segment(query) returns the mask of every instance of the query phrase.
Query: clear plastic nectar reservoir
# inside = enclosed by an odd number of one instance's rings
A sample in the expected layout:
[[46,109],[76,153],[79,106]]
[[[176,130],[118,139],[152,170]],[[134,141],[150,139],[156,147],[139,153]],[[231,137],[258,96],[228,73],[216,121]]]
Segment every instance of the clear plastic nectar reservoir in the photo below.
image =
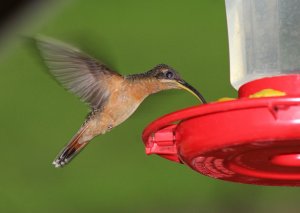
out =
[[271,0],[226,0],[226,7],[228,30],[230,53],[230,73],[231,83],[237,90],[242,85],[250,81],[264,77],[300,73],[300,0],[279,1]]

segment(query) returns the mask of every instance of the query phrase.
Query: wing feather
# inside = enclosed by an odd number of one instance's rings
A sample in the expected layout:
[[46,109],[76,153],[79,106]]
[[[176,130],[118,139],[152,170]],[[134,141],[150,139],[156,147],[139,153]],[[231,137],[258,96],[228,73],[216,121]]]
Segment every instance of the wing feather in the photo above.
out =
[[109,80],[112,75],[117,76],[121,79],[123,77],[115,71],[110,70],[107,66],[79,50],[79,49],[53,39],[42,37],[37,38],[37,44],[46,63],[49,69],[49,71],[63,87],[75,94],[83,101],[89,104],[94,109],[100,109],[109,97],[110,93],[108,88],[109,86]]

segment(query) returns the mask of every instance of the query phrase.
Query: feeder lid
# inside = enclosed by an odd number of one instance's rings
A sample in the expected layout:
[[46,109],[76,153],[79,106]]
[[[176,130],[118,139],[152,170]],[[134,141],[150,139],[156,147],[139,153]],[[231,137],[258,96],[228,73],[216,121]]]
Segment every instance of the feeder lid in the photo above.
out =
[[173,161],[186,164],[196,171],[211,177],[231,181],[251,184],[268,185],[285,185],[300,186],[300,98],[284,97],[271,97],[267,98],[250,99],[246,98],[231,101],[212,103],[193,107],[174,112],[166,115],[152,122],[143,132],[143,140],[145,144],[147,154],[156,154]]

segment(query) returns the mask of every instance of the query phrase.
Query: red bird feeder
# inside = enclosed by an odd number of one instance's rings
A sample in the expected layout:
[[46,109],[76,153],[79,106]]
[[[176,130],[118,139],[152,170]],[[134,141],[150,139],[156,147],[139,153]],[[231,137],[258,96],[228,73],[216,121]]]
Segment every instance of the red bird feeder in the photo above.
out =
[[152,122],[143,132],[143,140],[145,144],[147,154],[155,154],[173,161],[186,164],[194,170],[208,176],[219,179],[243,183],[264,185],[295,186],[300,185],[300,73],[300,38],[300,14],[298,8],[300,8],[300,2],[292,1],[246,0],[226,0],[226,4],[230,50],[231,82],[239,93],[238,99],[206,104],[185,109],[168,114]]

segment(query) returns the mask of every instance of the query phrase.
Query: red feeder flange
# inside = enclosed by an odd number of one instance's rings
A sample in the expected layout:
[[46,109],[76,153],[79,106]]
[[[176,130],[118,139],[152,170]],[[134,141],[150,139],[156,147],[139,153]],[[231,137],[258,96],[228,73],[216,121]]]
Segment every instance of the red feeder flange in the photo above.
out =
[[[231,101],[210,103],[185,109],[168,114],[152,122],[143,132],[143,140],[145,144],[147,154],[157,154],[172,161],[184,163],[196,171],[208,176],[224,180],[251,184],[289,186],[300,186],[300,106],[299,89],[293,89],[292,85],[300,85],[300,74],[269,78],[265,78],[245,84],[239,91],[240,99]],[[283,97],[247,98],[246,96],[265,88],[270,88],[284,91],[287,95]]]

